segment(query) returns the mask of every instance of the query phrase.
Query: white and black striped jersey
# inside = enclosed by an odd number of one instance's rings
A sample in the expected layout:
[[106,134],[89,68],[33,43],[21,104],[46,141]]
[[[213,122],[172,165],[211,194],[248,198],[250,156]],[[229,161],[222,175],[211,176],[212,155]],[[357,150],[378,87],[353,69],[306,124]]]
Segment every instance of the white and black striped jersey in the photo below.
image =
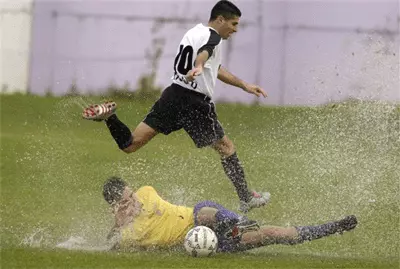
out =
[[[181,86],[204,94],[212,98],[219,68],[221,64],[221,45],[222,41],[220,35],[212,28],[202,24],[198,24],[187,32],[180,43],[174,63],[174,75],[172,78],[173,82]],[[189,82],[185,79],[185,75],[194,67],[194,63],[198,54],[204,50],[207,50],[210,56],[204,66],[202,74],[196,77],[194,81]]]

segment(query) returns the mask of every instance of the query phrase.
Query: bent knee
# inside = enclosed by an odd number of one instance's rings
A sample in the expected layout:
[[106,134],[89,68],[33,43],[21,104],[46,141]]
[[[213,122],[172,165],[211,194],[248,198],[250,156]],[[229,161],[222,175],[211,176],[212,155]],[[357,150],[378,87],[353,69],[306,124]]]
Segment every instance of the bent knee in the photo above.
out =
[[210,228],[212,228],[215,226],[216,222],[215,215],[218,211],[218,209],[209,207],[202,207],[197,214],[197,221],[198,225],[201,225],[206,226]]
[[233,142],[226,136],[224,136],[224,137],[215,143],[212,147],[215,150],[222,156],[220,157],[228,157],[232,155],[235,151],[235,148]]
[[124,152],[128,154],[136,152],[138,149],[139,148],[134,147],[134,145],[132,144],[126,148],[122,149],[120,149]]

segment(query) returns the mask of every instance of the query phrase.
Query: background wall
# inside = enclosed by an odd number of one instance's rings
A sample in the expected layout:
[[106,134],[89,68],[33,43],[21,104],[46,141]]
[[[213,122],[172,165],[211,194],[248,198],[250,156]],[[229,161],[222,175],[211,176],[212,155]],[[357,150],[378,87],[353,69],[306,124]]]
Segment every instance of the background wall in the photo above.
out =
[[283,85],[280,92],[282,102],[301,104],[323,103],[332,100],[340,100],[348,98],[373,99],[391,101],[400,100],[399,69],[399,1],[370,1],[340,1],[292,2],[286,6],[285,14],[287,19],[284,52]]
[[[266,104],[287,105],[312,105],[353,98],[381,100],[393,102],[400,102],[399,83],[399,4],[397,0],[369,1],[350,0],[346,1],[281,1],[239,0],[235,2],[243,12],[242,27],[232,40],[226,41],[223,64],[234,73],[247,81],[261,84],[269,94],[269,98],[259,101]],[[109,85],[126,86],[134,90],[140,77],[155,69],[157,73],[157,84],[163,87],[169,85],[172,72],[172,65],[178,43],[187,29],[200,22],[206,23],[215,1],[160,1],[48,1],[36,0],[34,8],[32,55],[29,86],[33,93],[43,94],[47,91],[64,95],[74,83],[82,93],[104,91]],[[237,89],[219,83],[215,96],[216,100],[251,103],[257,99]],[[155,56],[160,51],[160,57]]]
[[31,17],[32,4],[32,0],[17,1],[9,0],[1,0],[0,3],[0,88],[1,92],[26,92],[28,88],[28,82],[29,72],[28,68],[30,56],[30,47],[32,16]]

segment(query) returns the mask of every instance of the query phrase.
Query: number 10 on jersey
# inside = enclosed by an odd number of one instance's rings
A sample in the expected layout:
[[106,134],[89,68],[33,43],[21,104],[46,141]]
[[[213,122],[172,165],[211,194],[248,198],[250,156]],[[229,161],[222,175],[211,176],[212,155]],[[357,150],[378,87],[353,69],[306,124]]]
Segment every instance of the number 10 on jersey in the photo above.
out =
[[179,48],[179,51],[174,61],[174,79],[177,80],[184,82],[185,84],[189,84],[193,89],[197,89],[197,83],[194,81],[188,82],[185,77],[185,76],[193,67],[193,53],[194,55],[193,47],[189,45],[185,46],[181,44]]

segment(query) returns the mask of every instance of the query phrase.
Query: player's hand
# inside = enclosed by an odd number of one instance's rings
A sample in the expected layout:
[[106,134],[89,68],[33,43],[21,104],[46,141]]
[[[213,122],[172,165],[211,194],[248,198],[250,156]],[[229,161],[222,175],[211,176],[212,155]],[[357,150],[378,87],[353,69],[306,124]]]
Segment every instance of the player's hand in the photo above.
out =
[[258,97],[263,96],[265,99],[267,96],[267,94],[260,86],[252,84],[245,84],[243,90],[251,94],[253,94],[257,96]]
[[195,80],[195,77],[202,74],[203,70],[203,67],[199,66],[201,67],[196,67],[189,71],[185,77],[187,81],[191,82],[191,81]]
[[121,231],[119,231],[119,227],[114,226],[108,234],[106,238],[108,240],[110,240],[117,235],[119,235],[117,234]]

